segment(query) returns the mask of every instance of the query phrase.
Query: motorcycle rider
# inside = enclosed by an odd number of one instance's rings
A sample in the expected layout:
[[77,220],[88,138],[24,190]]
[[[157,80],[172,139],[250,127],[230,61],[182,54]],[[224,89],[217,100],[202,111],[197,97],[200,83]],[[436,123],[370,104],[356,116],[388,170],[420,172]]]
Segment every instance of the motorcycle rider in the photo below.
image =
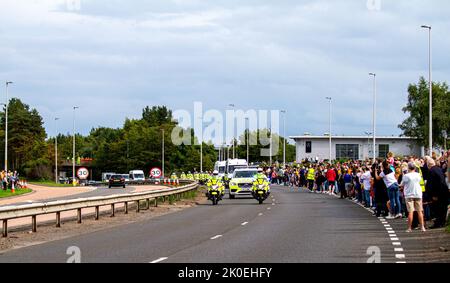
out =
[[181,181],[182,180],[186,180],[187,178],[186,174],[183,172],[182,172],[180,176]]
[[224,198],[223,197],[225,193],[224,187],[221,178],[217,175],[219,175],[219,173],[216,169],[213,173],[213,174],[208,180],[206,184],[208,188],[208,191],[207,196],[209,196],[209,192],[212,187],[213,186],[217,185],[222,198]]
[[269,194],[270,196],[269,180],[264,172],[265,171],[261,168],[258,168],[258,172],[254,177],[252,191],[253,196],[256,197],[256,193],[258,189],[258,186],[263,185],[265,185],[266,189],[265,189],[267,197]]

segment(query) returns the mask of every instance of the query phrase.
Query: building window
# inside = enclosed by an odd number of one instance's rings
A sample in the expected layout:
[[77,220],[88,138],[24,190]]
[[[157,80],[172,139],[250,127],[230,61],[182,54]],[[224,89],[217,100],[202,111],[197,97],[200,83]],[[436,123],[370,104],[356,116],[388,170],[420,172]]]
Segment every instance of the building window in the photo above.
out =
[[306,144],[306,153],[312,153],[312,143],[311,141],[307,141]]
[[349,159],[358,160],[359,158],[359,145],[345,144],[340,144],[336,145],[336,159],[340,160],[341,159]]
[[389,145],[385,145],[381,144],[378,147],[378,153],[379,151],[378,158],[387,158],[387,156],[389,152],[390,148]]

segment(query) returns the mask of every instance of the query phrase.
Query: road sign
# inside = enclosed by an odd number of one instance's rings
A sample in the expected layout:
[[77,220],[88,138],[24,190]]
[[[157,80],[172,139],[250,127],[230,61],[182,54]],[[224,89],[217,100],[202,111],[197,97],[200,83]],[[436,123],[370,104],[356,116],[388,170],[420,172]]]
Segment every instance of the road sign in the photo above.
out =
[[88,169],[83,167],[84,168],[79,168],[77,171],[77,177],[82,180],[86,180],[89,176],[89,171]]
[[157,178],[161,178],[162,176],[162,170],[159,168],[152,168],[150,171],[150,175],[151,177],[156,179]]

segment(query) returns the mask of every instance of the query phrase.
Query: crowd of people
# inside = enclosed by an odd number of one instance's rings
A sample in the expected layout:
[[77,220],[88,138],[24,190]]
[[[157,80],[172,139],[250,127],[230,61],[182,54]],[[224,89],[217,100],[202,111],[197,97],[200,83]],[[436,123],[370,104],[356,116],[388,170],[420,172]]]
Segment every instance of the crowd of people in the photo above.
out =
[[[448,212],[450,179],[450,150],[440,157],[435,155],[422,158],[414,157],[395,157],[393,153],[389,153],[386,159],[330,163],[317,161],[312,162],[308,161],[284,167],[276,167],[266,168],[266,173],[272,184],[283,184],[290,187],[307,188],[312,193],[320,193],[338,196],[342,199],[349,199],[362,204],[373,211],[374,216],[390,219],[409,218],[407,232],[417,229],[426,230],[445,226]],[[429,227],[425,224],[433,222]]]
[[2,189],[2,190],[6,191],[9,188],[13,189],[13,190],[18,187],[19,177],[19,173],[18,175],[17,171],[12,172],[10,171],[7,172],[3,170],[0,174]]

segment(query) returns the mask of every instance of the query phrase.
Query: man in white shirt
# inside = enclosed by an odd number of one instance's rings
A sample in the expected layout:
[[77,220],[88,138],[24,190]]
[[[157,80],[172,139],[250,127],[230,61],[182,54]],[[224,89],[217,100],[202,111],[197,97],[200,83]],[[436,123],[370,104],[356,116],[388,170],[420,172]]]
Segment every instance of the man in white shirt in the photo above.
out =
[[365,205],[368,208],[372,207],[371,206],[371,198],[370,194],[371,186],[371,180],[372,178],[370,168],[366,167],[365,169],[365,173],[362,175],[360,179],[363,184],[364,188],[364,192],[363,193]]
[[418,213],[419,224],[421,225],[421,229],[424,233],[426,230],[424,224],[423,210],[422,195],[422,189],[420,184],[421,180],[421,175],[416,172],[416,166],[412,161],[408,165],[408,174],[404,175],[402,183],[400,187],[404,188],[404,192],[408,213],[408,233],[412,232],[412,224],[413,220],[414,212]]

